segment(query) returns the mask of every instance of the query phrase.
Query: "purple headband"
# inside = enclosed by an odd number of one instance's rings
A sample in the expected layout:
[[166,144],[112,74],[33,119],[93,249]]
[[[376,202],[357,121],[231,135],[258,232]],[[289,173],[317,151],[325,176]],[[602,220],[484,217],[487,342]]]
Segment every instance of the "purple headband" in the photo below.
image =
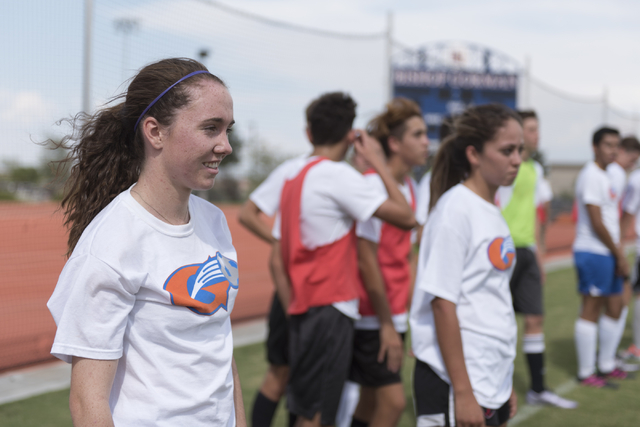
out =
[[143,117],[156,102],[161,98],[170,90],[175,86],[186,79],[195,75],[205,73],[210,74],[210,72],[205,70],[199,70],[190,73],[181,78],[173,84],[166,89],[160,94],[147,106],[139,117],[134,127],[134,134],[136,131],[140,121]]

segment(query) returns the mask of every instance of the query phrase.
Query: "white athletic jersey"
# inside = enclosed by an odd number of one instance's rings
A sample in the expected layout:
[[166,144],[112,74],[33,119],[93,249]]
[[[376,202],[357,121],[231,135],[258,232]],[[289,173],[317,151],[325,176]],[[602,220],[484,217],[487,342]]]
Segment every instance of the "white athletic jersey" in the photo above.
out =
[[603,224],[609,233],[614,243],[619,243],[620,237],[619,215],[617,197],[614,191],[609,175],[595,163],[591,161],[585,165],[578,176],[576,184],[576,199],[578,211],[578,217],[576,229],[576,235],[573,246],[573,250],[604,255],[609,255],[610,251],[601,241],[593,230],[589,216],[586,209],[587,204],[600,207]]
[[476,400],[482,406],[496,410],[509,399],[512,387],[513,363],[516,354],[517,330],[509,283],[515,263],[515,248],[509,233],[509,229],[498,207],[486,201],[462,184],[458,184],[444,194],[437,203],[423,232],[420,249],[418,269],[410,315],[413,352],[418,359],[426,363],[445,381],[450,382],[437,339],[431,303],[435,296],[455,303],[462,341],[466,367]]
[[431,171],[428,171],[422,178],[419,184],[416,197],[417,201],[415,218],[417,222],[421,225],[425,225],[429,214],[430,193]]
[[[356,225],[356,234],[357,236],[378,244],[380,241],[381,232],[384,221],[376,217],[372,217],[364,222],[358,221]],[[380,329],[380,324],[377,316],[362,316],[355,324],[355,329],[376,330]],[[384,184],[378,173],[364,175],[365,179],[372,188],[376,188],[381,194],[387,194]],[[407,323],[408,317],[407,312],[391,316],[397,333],[403,333],[407,331],[408,327]],[[397,185],[399,189],[411,206],[413,200],[411,188],[406,183]],[[409,178],[414,189],[416,188],[416,184],[414,180]],[[415,242],[415,235],[412,231],[412,243]]]
[[189,199],[190,223],[174,226],[161,221],[144,209],[127,190],[119,195],[97,215],[85,230],[61,274],[47,306],[58,326],[51,354],[69,363],[73,356],[101,360],[119,360],[110,396],[110,405],[115,426],[235,426],[234,387],[231,367],[233,348],[230,316],[238,290],[237,257],[224,213],[211,204],[193,195]]
[[630,174],[622,202],[622,207],[623,211],[635,216],[635,232],[637,237],[636,244],[636,254],[640,254],[640,169],[637,169]]
[[619,206],[620,202],[622,199],[624,190],[626,185],[627,175],[624,169],[616,162],[611,162],[607,167],[606,172],[609,177],[611,184],[611,188],[615,196],[616,202],[616,206]]
[[290,169],[300,170],[310,156],[306,154],[284,162],[271,172],[269,176],[250,194],[249,199],[267,216],[271,217],[278,213],[281,194],[287,172]]
[[[302,188],[300,215],[300,238],[303,245],[310,250],[333,243],[346,235],[354,225],[354,220],[366,222],[388,197],[387,193],[371,186],[364,177],[346,162],[337,162],[325,160],[312,167],[307,173]],[[336,303],[332,305],[348,316],[355,319],[359,318],[358,309],[358,299]],[[287,169],[283,177],[286,181],[295,178],[307,163],[313,160],[317,157],[313,156],[303,163]],[[280,224],[280,215],[277,215],[272,235],[279,240],[281,235]]]

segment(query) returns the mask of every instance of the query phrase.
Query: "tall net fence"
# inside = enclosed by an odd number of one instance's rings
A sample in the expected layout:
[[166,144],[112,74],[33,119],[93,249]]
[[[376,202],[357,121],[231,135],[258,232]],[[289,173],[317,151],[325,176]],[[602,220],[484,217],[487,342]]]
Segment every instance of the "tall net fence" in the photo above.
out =
[[540,119],[540,139],[541,149],[546,152],[553,151],[553,162],[578,163],[583,162],[591,158],[591,138],[594,131],[604,125],[612,126],[618,128],[624,136],[631,134],[637,135],[640,130],[640,116],[613,107],[608,104],[605,96],[584,96],[572,94],[552,86],[535,78],[529,78],[525,75],[520,79],[519,102],[520,108],[531,108],[535,109]]
[[[267,152],[295,155],[310,150],[304,131],[304,111],[309,101],[324,92],[340,90],[349,92],[358,103],[357,126],[362,126],[383,107],[388,95],[388,41],[384,31],[368,34],[332,33],[275,21],[230,8],[231,2],[219,3],[211,0],[161,1],[150,3],[145,0],[94,0],[90,100],[95,110],[126,89],[126,82],[141,66],[166,57],[188,57],[199,59],[227,83],[233,99],[237,133],[244,142],[239,165],[233,173],[242,176],[259,167],[250,154],[258,147]],[[17,65],[13,71],[15,80],[28,82],[0,90],[1,158],[5,162],[0,183],[0,198],[13,199],[0,204],[0,371],[51,359],[49,352],[56,328],[46,306],[65,261],[66,233],[58,203],[50,199],[59,195],[59,189],[46,184],[52,176],[42,165],[57,156],[32,142],[62,136],[68,128],[51,126],[57,119],[78,113],[82,107],[82,33],[83,10],[76,5],[50,3],[35,5],[32,16],[15,16],[15,34],[7,38],[7,54]],[[542,147],[558,143],[567,159],[588,141],[593,128],[603,120],[601,101],[568,97],[532,79],[528,106],[538,110],[542,124]],[[242,287],[232,318],[237,321],[265,315],[273,291],[267,272],[268,247],[237,224],[238,205],[223,205],[239,257]],[[34,53],[15,49],[11,37],[22,37],[19,28],[33,26],[33,15],[42,18],[41,29],[49,36],[33,35]],[[636,124],[631,114],[609,107],[607,119],[626,131]],[[49,51],[56,52],[55,62],[43,66],[42,60]],[[56,29],[62,27],[73,28],[72,35],[58,36]],[[568,111],[579,112],[580,120],[571,119]],[[14,6],[11,2],[6,6],[9,16]]]

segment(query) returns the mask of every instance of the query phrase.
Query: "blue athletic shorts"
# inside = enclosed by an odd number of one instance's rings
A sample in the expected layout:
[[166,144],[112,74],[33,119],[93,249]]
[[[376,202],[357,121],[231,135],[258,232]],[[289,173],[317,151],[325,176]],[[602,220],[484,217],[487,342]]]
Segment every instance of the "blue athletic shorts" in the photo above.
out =
[[616,262],[614,255],[603,255],[586,252],[574,252],[574,259],[578,277],[578,289],[580,294],[595,296],[610,296],[622,293],[623,283],[623,277],[615,275]]

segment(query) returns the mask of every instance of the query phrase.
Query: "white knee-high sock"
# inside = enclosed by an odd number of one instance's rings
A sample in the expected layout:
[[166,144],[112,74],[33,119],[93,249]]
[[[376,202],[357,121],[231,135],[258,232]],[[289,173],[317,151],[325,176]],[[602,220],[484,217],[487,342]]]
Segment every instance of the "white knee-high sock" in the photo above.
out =
[[626,326],[626,322],[628,314],[628,307],[623,307],[620,317],[617,321],[616,343],[615,347],[618,349]]
[[640,348],[640,297],[637,297],[634,302],[633,325],[633,331],[634,343],[636,347]]
[[581,379],[585,378],[595,373],[596,356],[598,333],[598,325],[594,323],[581,318],[578,318],[575,324],[575,340],[578,363],[578,377]]
[[615,355],[619,341],[617,338],[618,332],[618,319],[614,319],[604,314],[600,316],[598,327],[599,329],[599,342],[598,363],[598,367],[601,372],[607,373],[613,371],[615,368]]

